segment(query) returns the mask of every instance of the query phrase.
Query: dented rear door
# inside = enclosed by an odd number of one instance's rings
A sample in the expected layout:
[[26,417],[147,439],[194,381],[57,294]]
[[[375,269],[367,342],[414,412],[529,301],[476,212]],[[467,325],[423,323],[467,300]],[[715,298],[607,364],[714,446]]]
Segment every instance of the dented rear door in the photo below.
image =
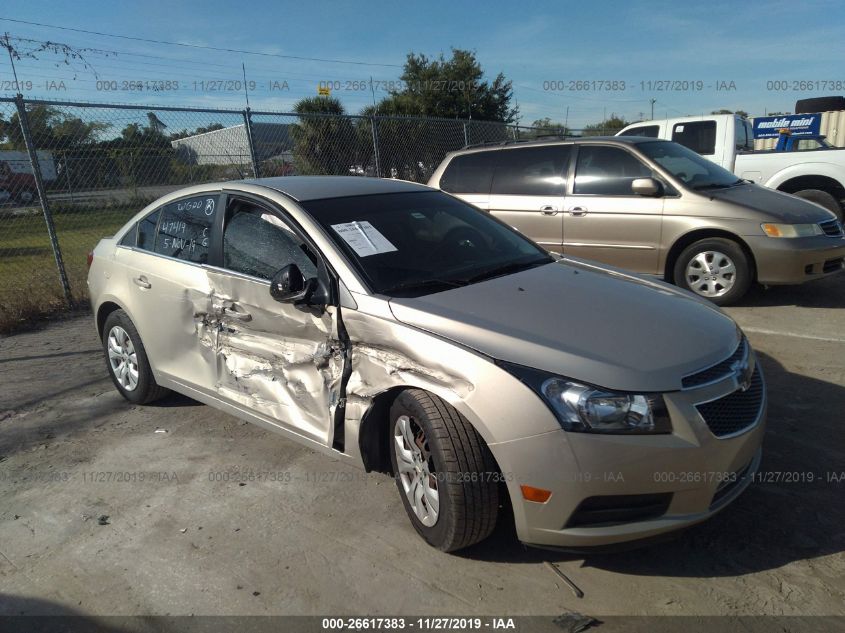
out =
[[325,445],[332,444],[334,411],[337,407],[343,357],[337,334],[336,312],[333,306],[324,311],[277,302],[269,295],[270,277],[285,265],[295,262],[306,278],[326,274],[320,258],[292,226],[282,211],[268,203],[230,194],[225,214],[220,261],[208,270],[212,313],[218,324],[215,365],[218,397],[236,406],[257,414],[286,429]]
[[210,291],[205,267],[210,253],[210,235],[215,210],[220,198],[219,191],[179,199],[164,205],[139,222],[137,245],[125,259],[128,291],[127,308],[138,330],[157,378],[166,378],[213,395],[216,377],[212,363],[215,325],[209,323]]

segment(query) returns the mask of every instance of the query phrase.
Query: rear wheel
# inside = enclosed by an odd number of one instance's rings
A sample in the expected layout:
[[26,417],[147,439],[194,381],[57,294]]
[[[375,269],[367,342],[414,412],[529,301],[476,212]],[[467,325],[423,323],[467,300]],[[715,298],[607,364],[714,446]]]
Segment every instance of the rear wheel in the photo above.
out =
[[793,195],[815,203],[831,211],[841,220],[843,219],[843,211],[841,205],[833,195],[825,191],[813,189],[808,189],[794,193]]
[[107,317],[103,330],[103,344],[108,370],[114,384],[123,397],[129,401],[138,404],[146,404],[161,398],[169,393],[169,390],[159,386],[155,381],[143,344],[133,322],[123,310],[116,310]]
[[498,494],[497,469],[491,453],[481,437],[468,421],[443,400],[422,390],[410,389],[399,395],[390,409],[391,431],[391,460],[394,476],[406,511],[415,529],[431,545],[443,551],[455,551],[481,541],[491,534],[495,526],[498,512]]
[[689,290],[719,305],[730,305],[744,296],[752,282],[752,269],[748,257],[742,248],[734,241],[723,238],[707,238],[694,243],[686,248],[677,259],[674,269],[674,280],[676,285]]

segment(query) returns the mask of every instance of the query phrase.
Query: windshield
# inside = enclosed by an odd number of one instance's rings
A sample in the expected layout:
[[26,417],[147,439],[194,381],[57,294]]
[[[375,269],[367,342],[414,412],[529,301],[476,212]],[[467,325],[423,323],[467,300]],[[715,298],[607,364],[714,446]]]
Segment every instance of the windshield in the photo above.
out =
[[639,142],[636,147],[644,154],[692,189],[724,188],[738,185],[744,182],[731,172],[708,160],[691,150],[677,143],[667,141]]
[[546,251],[514,230],[485,213],[442,192],[432,191],[334,198],[309,201],[301,204],[326,230],[331,238],[360,272],[373,292],[398,297],[421,296],[555,261]]

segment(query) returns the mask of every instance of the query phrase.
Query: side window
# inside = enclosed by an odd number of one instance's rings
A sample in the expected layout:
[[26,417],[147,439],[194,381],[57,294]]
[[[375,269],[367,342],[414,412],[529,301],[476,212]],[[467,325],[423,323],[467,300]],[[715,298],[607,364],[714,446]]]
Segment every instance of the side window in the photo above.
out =
[[208,258],[210,234],[215,208],[219,197],[214,194],[183,199],[169,204],[162,208],[155,245],[155,253],[177,258],[194,263],[206,263]]
[[494,152],[477,152],[458,156],[451,160],[440,180],[440,188],[450,193],[477,194],[489,194],[493,173],[493,166]]
[[715,153],[716,135],[716,120],[710,120],[708,121],[699,121],[675,124],[673,127],[672,140],[702,155],[712,155]]
[[551,145],[547,146],[501,150],[495,153],[497,158],[491,194],[550,196],[559,196],[565,193],[565,181],[572,145]]
[[639,136],[653,138],[658,138],[659,134],[659,126],[655,125],[651,125],[649,126],[640,126],[629,129],[621,133],[620,136]]
[[141,220],[138,224],[137,247],[144,250],[153,251],[154,249],[156,230],[161,210],[159,209]]
[[136,246],[136,238],[138,225],[135,223],[120,240],[119,245],[122,246],[132,247]]
[[753,134],[750,124],[746,120],[739,118],[735,119],[735,142],[736,150],[743,151],[749,151],[754,149]]
[[306,278],[317,276],[317,258],[310,248],[279,216],[248,201],[233,200],[227,210],[223,241],[223,264],[226,269],[262,279],[270,280],[274,274],[286,265],[294,263],[300,268]]
[[633,195],[631,188],[632,181],[638,178],[654,177],[652,171],[633,155],[621,148],[586,144],[579,147],[573,193],[585,195]]

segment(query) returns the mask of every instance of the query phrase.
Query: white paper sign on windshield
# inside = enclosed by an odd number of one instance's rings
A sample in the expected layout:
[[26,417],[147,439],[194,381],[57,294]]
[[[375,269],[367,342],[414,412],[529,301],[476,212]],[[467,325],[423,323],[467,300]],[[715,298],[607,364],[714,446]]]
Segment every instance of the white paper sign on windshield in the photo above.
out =
[[333,230],[353,249],[358,256],[364,257],[398,250],[389,240],[367,221],[354,221],[352,222],[331,225]]

